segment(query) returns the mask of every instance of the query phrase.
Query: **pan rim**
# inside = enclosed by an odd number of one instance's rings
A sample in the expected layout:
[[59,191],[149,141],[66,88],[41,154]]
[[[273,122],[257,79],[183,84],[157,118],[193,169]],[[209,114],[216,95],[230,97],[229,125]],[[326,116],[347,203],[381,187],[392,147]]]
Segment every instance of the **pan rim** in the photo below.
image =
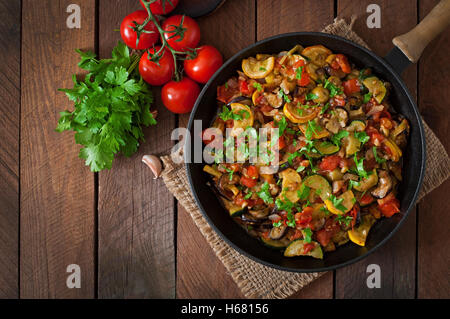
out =
[[[322,267],[311,269],[293,268],[271,263],[261,259],[249,253],[236,245],[226,236],[222,233],[209,217],[199,199],[198,195],[193,186],[194,184],[190,170],[191,163],[185,162],[185,167],[190,189],[194,197],[195,201],[203,216],[207,221],[209,225],[219,236],[223,240],[235,250],[241,254],[260,264],[279,270],[297,273],[308,273],[329,271],[339,269],[355,263],[367,257],[386,243],[399,229],[408,217],[417,200],[423,181],[426,164],[426,142],[422,120],[417,106],[408,89],[399,75],[388,62],[371,51],[365,48],[360,45],[342,37],[321,32],[292,32],[280,34],[263,39],[252,44],[239,51],[226,61],[223,65],[211,78],[203,88],[198,97],[190,116],[187,128],[188,132],[192,130],[194,119],[201,101],[207,90],[209,90],[211,84],[220,73],[236,60],[237,57],[259,45],[281,38],[290,37],[312,36],[323,37],[338,40],[346,43],[356,48],[375,59],[378,63],[384,66],[391,74],[400,86],[407,98],[415,116],[418,120],[418,127],[421,144],[421,149],[422,153],[420,166],[419,179],[411,201],[401,219],[398,223],[388,235],[371,249],[361,255],[344,262],[330,266]],[[190,154],[185,151],[184,154]]]

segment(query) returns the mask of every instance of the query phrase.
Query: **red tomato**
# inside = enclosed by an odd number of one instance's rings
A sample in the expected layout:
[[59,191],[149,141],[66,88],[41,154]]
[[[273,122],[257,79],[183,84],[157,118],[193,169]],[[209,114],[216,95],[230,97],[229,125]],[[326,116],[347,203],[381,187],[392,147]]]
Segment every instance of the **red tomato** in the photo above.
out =
[[299,61],[295,63],[293,67],[296,75],[297,70],[299,67],[303,67],[301,74],[301,78],[299,79],[297,79],[297,84],[300,86],[307,86],[310,82],[309,74],[307,73],[306,68],[305,62],[303,60],[299,60]]
[[247,81],[239,79],[239,88],[240,92],[246,96],[251,96],[252,94],[252,93],[257,89],[252,86],[249,85]]
[[257,167],[252,165],[247,168],[246,176],[253,179],[257,179],[259,176],[259,172]]
[[145,81],[151,85],[156,86],[160,86],[170,81],[174,73],[174,63],[173,58],[169,50],[165,49],[161,58],[159,61],[159,65],[156,63],[149,60],[148,53],[152,54],[156,52],[161,48],[159,46],[150,49],[141,56],[139,67],[139,71],[142,77]]
[[[163,0],[156,0],[154,3],[150,4],[150,9],[153,14],[160,15],[165,15],[173,11],[178,4],[180,0],[169,0],[171,1]],[[142,0],[140,0],[142,6],[145,8],[145,7]]]
[[223,64],[223,59],[221,53],[214,47],[209,45],[205,45],[197,48],[197,56],[193,59],[188,59],[184,61],[184,69],[187,75],[194,80],[200,83],[206,83],[212,76]]
[[368,205],[374,201],[374,199],[372,195],[368,193],[366,193],[359,199],[359,203],[364,206]]
[[324,228],[316,232],[315,233],[316,238],[319,243],[323,246],[327,246],[329,243],[332,237],[340,230],[340,226],[339,225],[334,219],[335,218],[329,218],[326,222]]
[[278,146],[280,151],[281,150],[285,147],[286,147],[286,145],[285,138],[282,136],[281,136],[278,141]]
[[394,199],[382,205],[379,205],[379,208],[385,217],[390,217],[399,212],[400,212],[399,206],[401,205],[397,199]]
[[332,171],[338,167],[341,161],[341,159],[340,157],[336,155],[331,155],[333,156],[328,156],[324,158],[323,159],[319,165],[319,168],[323,171]]
[[243,195],[241,194],[243,193],[239,193],[234,199],[235,200],[233,200],[235,204],[241,207],[248,202],[245,200]]
[[122,22],[120,28],[120,32],[123,40],[127,46],[133,49],[142,50],[147,49],[153,46],[159,39],[159,33],[154,23],[150,21],[144,28],[144,30],[154,32],[152,33],[141,33],[138,44],[137,46],[137,33],[133,29],[136,25],[136,23],[141,24],[147,19],[148,15],[145,10],[138,10],[125,17]]
[[315,244],[311,243],[305,243],[303,247],[303,254],[306,254],[315,248]]
[[350,80],[343,82],[344,89],[344,93],[348,96],[352,94],[360,91],[360,87],[359,83],[357,79],[350,79]]
[[200,92],[200,89],[197,83],[185,76],[183,79],[177,82],[173,81],[168,82],[162,89],[161,93],[161,97],[164,105],[172,112],[178,114],[183,114],[187,113],[191,111],[195,103]]
[[336,57],[336,61],[342,70],[343,72],[348,74],[351,73],[351,69],[350,65],[346,56],[342,54],[337,54]]
[[243,176],[241,176],[240,181],[241,184],[249,188],[256,186],[258,180],[250,178]]
[[[196,48],[200,40],[200,28],[195,20],[187,16],[178,15],[174,15],[165,20],[162,26],[163,30],[173,32],[167,32],[163,34],[166,40],[172,48],[178,51],[185,51]],[[182,26],[185,30],[182,38],[174,32],[180,25],[184,16],[184,20]]]
[[312,217],[313,209],[310,207],[305,207],[301,213],[296,213],[294,216],[296,223],[296,225],[305,226],[306,226],[312,221]]

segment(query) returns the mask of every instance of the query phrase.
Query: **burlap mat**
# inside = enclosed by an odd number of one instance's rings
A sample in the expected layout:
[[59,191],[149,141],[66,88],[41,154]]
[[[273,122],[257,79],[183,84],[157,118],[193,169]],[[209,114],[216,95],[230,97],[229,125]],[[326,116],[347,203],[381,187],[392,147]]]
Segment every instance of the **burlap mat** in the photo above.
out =
[[[191,216],[219,259],[224,265],[244,295],[248,298],[285,298],[300,290],[325,273],[294,273],[277,270],[259,264],[240,254],[223,241],[212,229],[202,215],[190,191],[184,164],[175,164],[169,156],[162,156],[162,160],[165,166],[162,177],[167,187]],[[450,176],[450,160],[443,146],[428,126],[424,122],[427,150],[427,166],[424,180],[419,199],[438,186]],[[341,36],[351,40],[367,48],[367,45],[351,28],[344,20],[340,19],[331,24],[322,31]]]

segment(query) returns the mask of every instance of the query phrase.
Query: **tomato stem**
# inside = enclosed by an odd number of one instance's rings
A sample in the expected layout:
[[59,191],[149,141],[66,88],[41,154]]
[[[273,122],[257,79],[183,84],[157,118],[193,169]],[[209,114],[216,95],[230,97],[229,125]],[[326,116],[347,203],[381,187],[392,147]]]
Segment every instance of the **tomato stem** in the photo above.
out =
[[[171,52],[174,62],[174,67],[175,81],[177,82],[181,80],[180,75],[178,71],[177,60],[177,55],[185,55],[186,52],[177,51],[171,47],[164,36],[164,33],[169,33],[162,28],[154,16],[150,9],[151,4],[158,0],[153,0],[147,1],[143,0],[142,3],[143,3],[148,14],[148,18],[138,27],[143,29],[150,21],[154,23],[160,34],[162,45],[160,49],[152,55],[159,57],[164,53],[164,49],[167,48]],[[184,30],[183,26],[184,16],[180,25],[176,30],[176,34],[174,36],[178,35],[182,38],[184,34]],[[139,39],[140,34],[138,34]],[[181,31],[181,35],[179,34]]]

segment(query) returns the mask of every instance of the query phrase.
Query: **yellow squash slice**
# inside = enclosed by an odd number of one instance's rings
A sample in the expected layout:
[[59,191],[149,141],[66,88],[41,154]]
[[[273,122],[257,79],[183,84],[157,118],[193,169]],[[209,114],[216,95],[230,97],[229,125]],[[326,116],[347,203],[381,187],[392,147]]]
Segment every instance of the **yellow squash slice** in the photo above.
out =
[[271,56],[264,60],[258,60],[252,57],[242,60],[242,69],[245,75],[253,79],[260,79],[264,78],[271,73],[274,67],[275,58]]

